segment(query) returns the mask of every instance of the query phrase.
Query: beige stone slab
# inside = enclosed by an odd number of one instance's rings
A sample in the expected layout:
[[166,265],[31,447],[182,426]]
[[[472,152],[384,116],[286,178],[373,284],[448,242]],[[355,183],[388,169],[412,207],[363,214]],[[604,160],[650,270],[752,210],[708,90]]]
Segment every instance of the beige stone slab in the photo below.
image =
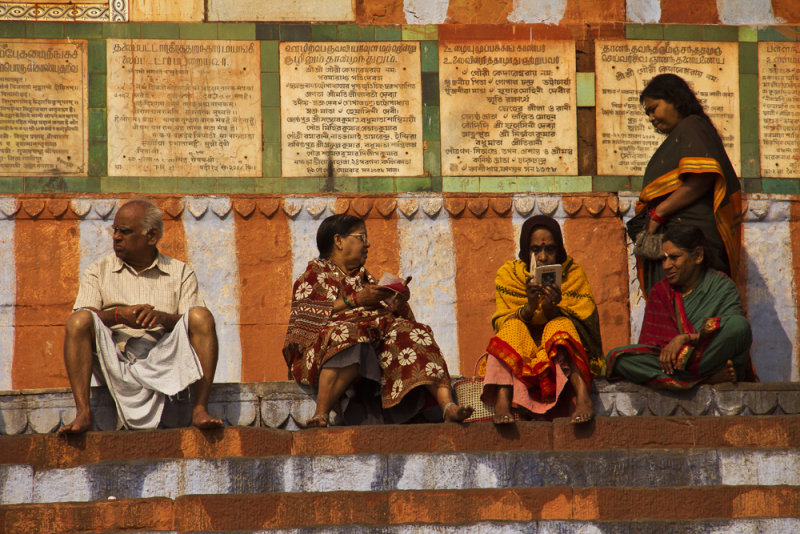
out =
[[330,168],[334,176],[417,176],[423,174],[423,156],[420,51],[419,42],[289,42],[280,44],[281,82],[282,167],[284,176],[327,176]]
[[578,175],[576,110],[575,45],[573,41],[557,41],[527,42],[501,42],[439,43],[442,158],[442,174],[448,176],[511,176]]
[[125,40],[109,39],[106,44],[107,64],[108,139],[108,173],[112,176],[200,176],[241,177],[261,175],[261,135],[260,44],[252,41],[207,41]]
[[51,0],[44,2],[12,0],[0,0],[0,20],[15,20],[81,22],[95,21],[100,22],[124,22],[128,20],[128,0]]
[[650,124],[639,101],[640,92],[655,75],[667,72],[677,74],[686,80],[693,89],[719,132],[728,155],[737,173],[739,173],[741,156],[740,141],[738,42],[715,42],[625,41],[595,41],[596,103],[596,124],[598,163],[598,175],[642,175],[651,156],[664,139]]
[[88,172],[88,97],[87,40],[0,40],[0,176],[86,176]]
[[762,177],[780,178],[789,177],[796,178],[800,177],[800,43],[792,42],[759,42],[758,47],[759,75],[760,163]]
[[340,22],[355,21],[355,0],[208,0],[208,15],[210,21],[239,21],[286,22],[290,21],[305,22]]
[[202,22],[204,15],[204,0],[130,0],[130,21],[135,22]]

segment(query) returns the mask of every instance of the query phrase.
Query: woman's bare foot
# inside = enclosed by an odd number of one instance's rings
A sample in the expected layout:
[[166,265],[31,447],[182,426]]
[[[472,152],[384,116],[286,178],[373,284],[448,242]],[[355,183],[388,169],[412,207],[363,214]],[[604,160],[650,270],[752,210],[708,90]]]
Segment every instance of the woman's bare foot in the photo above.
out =
[[736,372],[731,360],[728,360],[722,369],[721,369],[709,378],[706,383],[709,384],[732,383],[736,383]]
[[314,414],[306,423],[305,428],[325,428],[329,426],[330,422],[328,418],[323,414]]
[[498,386],[497,391],[497,396],[494,408],[495,413],[491,421],[496,425],[510,424],[514,423],[514,418],[511,413],[512,389],[510,386]]
[[443,417],[445,422],[461,422],[468,418],[473,412],[473,408],[469,406],[464,407],[453,402],[449,402],[445,407],[443,411]]
[[192,425],[200,429],[213,429],[223,427],[223,422],[219,419],[213,418],[204,406],[199,405],[193,407]]
[[573,384],[576,394],[576,408],[570,423],[577,424],[587,423],[592,420],[595,415],[593,405],[590,394],[586,385],[580,377],[580,374],[576,371],[570,375],[579,377]]
[[81,434],[91,429],[92,425],[91,411],[78,412],[74,420],[58,429],[58,435],[75,434]]

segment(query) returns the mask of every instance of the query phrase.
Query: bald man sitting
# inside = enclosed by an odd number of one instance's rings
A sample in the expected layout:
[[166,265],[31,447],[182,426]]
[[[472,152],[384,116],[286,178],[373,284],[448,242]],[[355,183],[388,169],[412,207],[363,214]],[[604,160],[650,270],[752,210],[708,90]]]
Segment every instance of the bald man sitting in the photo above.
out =
[[92,372],[106,385],[116,404],[120,426],[133,429],[155,428],[159,425],[166,396],[177,394],[192,384],[193,407],[192,424],[203,429],[220,427],[223,423],[208,414],[208,400],[217,362],[218,346],[214,318],[199,297],[195,272],[184,263],[159,253],[157,245],[163,233],[162,211],[147,199],[131,199],[118,210],[112,227],[114,252],[90,265],[82,275],[78,295],[71,314],[67,320],[64,353],[66,367],[76,405],[76,419],[59,429],[60,434],[83,433],[92,427],[89,393]]

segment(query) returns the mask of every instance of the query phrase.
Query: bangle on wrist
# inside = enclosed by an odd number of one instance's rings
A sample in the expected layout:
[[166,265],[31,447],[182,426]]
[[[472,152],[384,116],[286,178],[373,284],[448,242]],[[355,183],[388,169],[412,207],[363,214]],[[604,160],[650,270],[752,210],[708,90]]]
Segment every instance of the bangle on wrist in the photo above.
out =
[[348,308],[352,309],[356,307],[356,304],[348,298],[346,294],[342,293],[342,299],[344,303]]
[[115,307],[114,311],[114,315],[116,324],[119,324],[119,318],[118,311],[118,307]]
[[654,209],[649,210],[648,214],[651,220],[659,224],[663,224],[667,222],[669,217],[665,217],[657,215],[655,211],[655,207]]

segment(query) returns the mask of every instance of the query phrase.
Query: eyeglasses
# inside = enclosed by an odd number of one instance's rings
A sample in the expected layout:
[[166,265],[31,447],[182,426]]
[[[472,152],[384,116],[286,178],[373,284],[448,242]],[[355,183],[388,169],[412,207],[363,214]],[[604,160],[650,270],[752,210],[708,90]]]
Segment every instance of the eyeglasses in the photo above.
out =
[[134,233],[134,228],[115,226],[111,226],[111,228],[112,234],[116,234],[118,232],[124,236],[130,235]]
[[366,234],[360,233],[353,233],[351,234],[347,234],[347,236],[353,236],[358,237],[361,242],[365,245],[369,246],[369,241]]

